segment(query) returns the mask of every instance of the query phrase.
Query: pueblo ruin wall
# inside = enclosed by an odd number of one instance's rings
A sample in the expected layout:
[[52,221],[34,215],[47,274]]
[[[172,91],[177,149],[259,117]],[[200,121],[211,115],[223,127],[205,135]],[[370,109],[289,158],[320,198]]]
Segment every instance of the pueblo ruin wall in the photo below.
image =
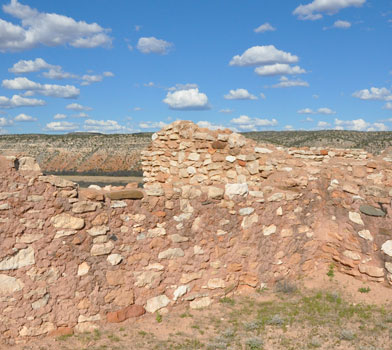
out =
[[282,280],[295,280],[299,277],[325,273],[332,262],[342,272],[362,280],[382,283],[387,286],[392,283],[392,222],[391,218],[392,160],[386,151],[377,158],[361,150],[302,149],[285,149],[256,143],[228,130],[213,131],[199,128],[194,123],[181,121],[173,123],[154,135],[150,146],[141,154],[145,184],[143,189],[137,189],[131,184],[124,188],[98,188],[80,189],[75,183],[56,177],[43,175],[33,158],[0,157],[0,332],[3,342],[48,334],[57,335],[94,330],[103,322],[118,322],[150,312],[165,312],[178,303],[184,303],[195,309],[206,307],[223,296],[254,291]]

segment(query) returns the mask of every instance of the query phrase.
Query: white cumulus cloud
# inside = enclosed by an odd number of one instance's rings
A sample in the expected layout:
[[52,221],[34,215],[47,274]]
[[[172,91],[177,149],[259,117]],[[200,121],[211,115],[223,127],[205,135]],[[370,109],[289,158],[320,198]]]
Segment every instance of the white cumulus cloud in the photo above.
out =
[[30,122],[37,121],[37,118],[32,117],[32,116],[22,113],[18,115],[14,118],[14,121],[19,122]]
[[246,115],[242,115],[238,118],[232,118],[231,123],[235,124],[240,130],[255,131],[259,129],[259,128],[276,126],[279,122],[275,119],[268,119],[252,118]]
[[112,40],[108,35],[109,30],[103,28],[96,23],[89,24],[84,21],[76,21],[72,18],[54,13],[44,13],[18,2],[18,0],[12,0],[9,4],[2,6],[3,11],[8,14],[21,21],[19,25],[0,19],[0,51],[20,51],[34,48],[40,45],[52,47],[62,45],[68,45],[81,48],[90,48],[99,46],[110,47]]
[[346,120],[346,121],[335,118],[334,122],[336,127],[346,128],[350,130],[361,131],[367,130],[367,129],[371,127],[370,123],[361,118],[352,120]]
[[313,110],[309,108],[302,109],[296,112],[299,114],[322,114],[327,115],[336,114],[336,112],[329,108],[325,107],[321,107],[316,110]]
[[117,121],[111,120],[100,120],[86,119],[84,123],[83,127],[86,131],[93,132],[107,133],[108,132],[117,132],[126,130],[126,128],[118,123]]
[[74,98],[78,97],[80,93],[79,89],[72,85],[66,85],[42,84],[34,82],[24,77],[20,77],[10,80],[3,80],[2,85],[5,88],[15,90],[26,90],[46,96],[49,96],[63,98]]
[[51,69],[60,66],[54,66],[48,63],[44,60],[41,58],[37,58],[34,60],[21,60],[16,63],[10,68],[7,70],[9,71],[16,74],[27,73],[36,72],[45,69]]
[[289,80],[287,77],[283,76],[282,76],[279,83],[271,86],[273,88],[280,88],[299,87],[309,87],[309,83],[306,82],[299,79],[295,80]]
[[333,27],[336,28],[347,29],[351,27],[351,23],[347,21],[339,20],[338,20],[334,22]]
[[42,106],[46,104],[46,102],[42,100],[38,99],[36,99],[26,98],[19,95],[14,95],[10,98],[4,96],[0,96],[0,108],[8,108],[27,107]]
[[383,107],[383,109],[392,110],[392,103],[391,102],[387,102]]
[[48,70],[49,71],[43,73],[43,76],[50,79],[55,79],[57,80],[74,78],[78,78],[78,76],[74,74],[66,72],[64,72],[60,66],[56,66],[55,68],[52,68]]
[[268,45],[266,46],[255,46],[248,49],[241,55],[234,56],[230,62],[230,66],[243,66],[262,65],[266,65],[280,63],[294,63],[298,62],[298,57],[287,52],[278,49],[272,45]]
[[364,100],[377,100],[388,101],[392,101],[392,92],[388,89],[384,87],[380,88],[372,87],[369,89],[365,89],[354,92],[352,95],[357,98]]
[[254,29],[254,32],[259,33],[263,33],[269,31],[274,31],[277,29],[271,25],[271,24],[267,22]]
[[54,115],[53,118],[54,119],[56,120],[61,119],[65,119],[68,117],[64,114],[58,113]]
[[267,65],[255,68],[255,73],[261,76],[287,75],[299,74],[303,74],[307,72],[302,68],[298,66],[291,66],[288,64],[277,63],[272,65]]
[[3,117],[0,117],[0,127],[8,126],[13,124],[12,121],[7,119]]
[[254,95],[250,94],[246,89],[240,88],[235,90],[230,90],[228,94],[224,95],[224,99],[229,100],[255,100],[259,98]]
[[315,0],[310,3],[305,5],[299,5],[293,12],[294,15],[298,16],[299,19],[304,20],[317,20],[323,17],[322,13],[325,13],[329,15],[332,15],[337,13],[341,10],[348,7],[361,7],[367,0]]
[[167,104],[168,104],[171,109],[178,110],[203,110],[211,108],[208,103],[208,98],[206,94],[199,92],[199,88],[192,88],[185,90],[179,90],[172,92],[168,92],[166,98],[162,101]]
[[139,123],[139,127],[142,129],[150,129],[152,130],[161,129],[167,125],[166,123],[162,121],[156,122],[148,121],[144,121],[146,122],[141,122]]
[[327,128],[331,126],[330,123],[329,123],[325,121],[319,121],[317,125],[318,128]]
[[66,121],[61,121],[59,122],[51,122],[47,124],[44,130],[51,131],[73,131],[78,129],[80,127],[75,123],[74,123]]
[[145,54],[155,53],[158,54],[167,54],[171,48],[172,48],[173,44],[164,40],[155,38],[156,37],[143,37],[138,40],[137,49],[141,52]]
[[71,103],[66,106],[66,109],[77,111],[88,111],[92,110],[92,108],[87,106],[84,106],[80,104],[76,103]]

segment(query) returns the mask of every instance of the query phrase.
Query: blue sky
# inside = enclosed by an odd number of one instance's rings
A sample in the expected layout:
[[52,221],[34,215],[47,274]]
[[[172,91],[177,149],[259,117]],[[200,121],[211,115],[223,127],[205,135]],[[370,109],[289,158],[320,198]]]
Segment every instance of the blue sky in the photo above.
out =
[[156,130],[177,119],[191,120],[200,125],[212,128],[227,127],[237,131],[342,129],[351,130],[392,130],[392,1],[388,0],[196,0],[90,1],[0,0],[0,133],[64,133],[78,131],[94,131],[108,133],[127,133]]

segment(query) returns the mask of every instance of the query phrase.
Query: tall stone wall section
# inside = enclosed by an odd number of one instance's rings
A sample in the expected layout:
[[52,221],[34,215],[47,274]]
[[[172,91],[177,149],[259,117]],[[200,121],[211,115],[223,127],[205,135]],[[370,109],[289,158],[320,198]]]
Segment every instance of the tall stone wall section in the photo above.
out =
[[150,312],[168,312],[174,304],[183,303],[192,308],[203,308],[227,294],[252,292],[277,281],[326,272],[332,261],[340,271],[360,279],[388,284],[392,282],[391,197],[392,180],[391,158],[386,154],[376,158],[362,151],[302,149],[288,150],[266,145],[260,145],[228,130],[214,131],[199,128],[191,122],[175,122],[153,136],[152,145],[143,153],[144,189],[138,190],[132,184],[124,188],[99,188],[81,189],[75,184],[57,177],[42,175],[38,166],[32,158],[0,157],[0,333],[3,341],[52,334],[91,331],[104,322],[118,322]]

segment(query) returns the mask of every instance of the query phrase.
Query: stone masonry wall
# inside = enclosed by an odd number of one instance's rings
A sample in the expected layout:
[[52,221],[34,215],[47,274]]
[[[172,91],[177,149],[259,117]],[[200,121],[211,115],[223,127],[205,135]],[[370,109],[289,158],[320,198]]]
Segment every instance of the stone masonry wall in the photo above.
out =
[[250,292],[281,280],[296,279],[300,276],[326,272],[331,261],[340,271],[360,279],[392,284],[391,158],[386,153],[377,158],[359,150],[282,149],[256,143],[228,130],[212,131],[199,128],[191,122],[175,122],[154,135],[151,145],[143,153],[144,189],[138,190],[131,184],[124,188],[98,188],[80,189],[76,184],[53,176],[43,176],[33,158],[0,157],[0,335],[4,341],[42,335],[89,331],[98,327],[101,322],[120,322],[130,317],[137,317],[146,312],[168,312],[175,303],[185,303],[191,308],[202,308],[225,295]]

